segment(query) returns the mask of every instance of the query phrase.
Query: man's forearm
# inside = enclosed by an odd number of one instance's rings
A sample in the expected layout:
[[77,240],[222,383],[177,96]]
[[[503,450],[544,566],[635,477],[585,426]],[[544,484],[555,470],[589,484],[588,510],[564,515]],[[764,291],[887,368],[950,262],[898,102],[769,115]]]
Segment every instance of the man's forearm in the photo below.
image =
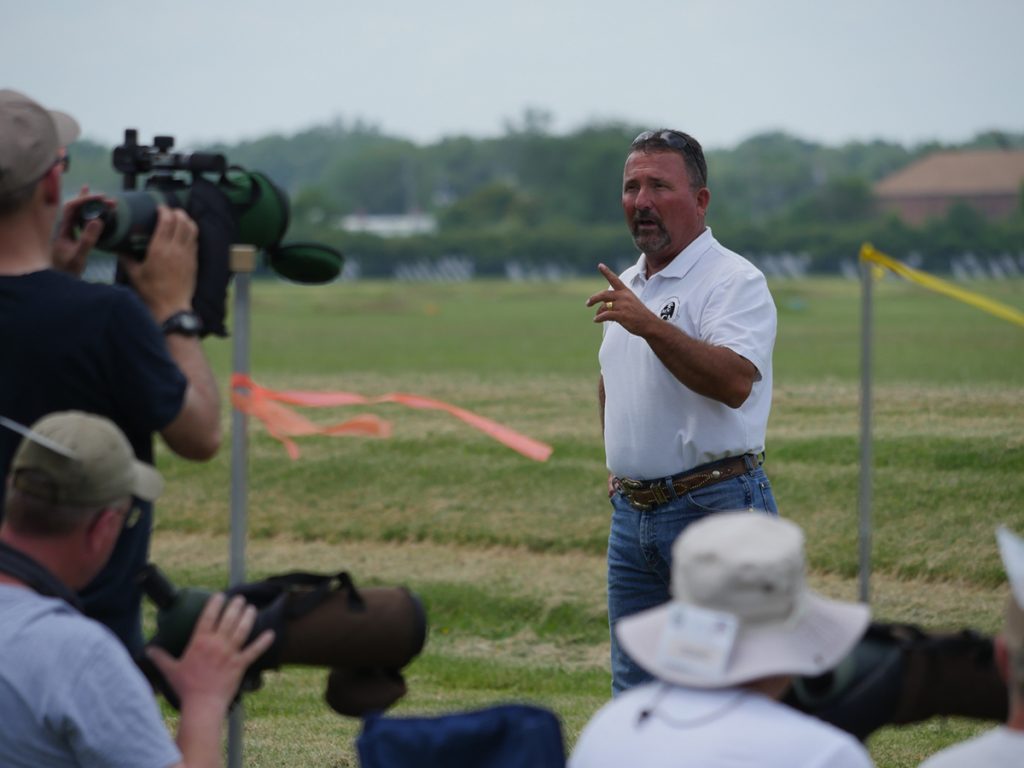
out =
[[734,408],[740,407],[749,395],[757,373],[756,367],[748,360],[727,348],[708,344],[693,338],[669,323],[656,322],[651,324],[651,332],[644,336],[652,350],[673,376],[688,388],[699,394]]
[[218,768],[222,765],[221,746],[221,739],[225,714],[223,705],[219,701],[212,700],[204,702],[183,703],[176,742],[182,754],[184,768]]
[[167,338],[167,344],[170,354],[189,382],[183,405],[178,415],[161,433],[168,446],[176,453],[187,459],[206,460],[216,454],[221,442],[220,399],[217,383],[198,339],[170,333]]

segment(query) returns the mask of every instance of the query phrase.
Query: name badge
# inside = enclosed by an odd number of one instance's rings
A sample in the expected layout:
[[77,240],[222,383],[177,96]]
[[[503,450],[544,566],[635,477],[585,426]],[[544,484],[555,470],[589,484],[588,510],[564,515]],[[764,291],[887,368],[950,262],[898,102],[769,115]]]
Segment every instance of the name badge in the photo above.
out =
[[690,605],[676,604],[670,607],[668,621],[659,643],[658,656],[661,666],[681,672],[713,678],[723,672],[729,660],[739,627],[739,621],[734,615]]

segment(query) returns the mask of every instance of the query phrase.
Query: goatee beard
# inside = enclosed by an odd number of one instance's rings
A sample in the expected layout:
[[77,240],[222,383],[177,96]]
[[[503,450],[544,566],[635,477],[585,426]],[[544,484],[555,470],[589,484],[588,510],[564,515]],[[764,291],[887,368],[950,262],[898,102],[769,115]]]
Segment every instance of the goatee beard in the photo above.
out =
[[659,223],[657,232],[640,233],[634,228],[633,235],[634,244],[641,252],[656,251],[666,248],[670,243],[671,239],[665,229]]

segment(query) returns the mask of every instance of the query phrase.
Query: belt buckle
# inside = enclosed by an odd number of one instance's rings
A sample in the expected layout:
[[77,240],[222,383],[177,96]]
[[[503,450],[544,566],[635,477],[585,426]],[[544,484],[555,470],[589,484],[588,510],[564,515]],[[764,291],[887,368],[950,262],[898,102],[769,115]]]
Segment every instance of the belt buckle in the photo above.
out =
[[633,508],[641,512],[650,510],[654,505],[641,502],[636,500],[633,496],[638,492],[644,489],[645,483],[634,479],[622,477],[617,477],[616,480],[619,486],[620,491]]
[[643,512],[649,511],[655,507],[656,503],[646,503],[635,500],[632,496],[624,494],[632,507],[638,511]]
[[641,481],[624,477],[620,477],[616,479],[622,487],[632,493],[643,489],[645,484]]

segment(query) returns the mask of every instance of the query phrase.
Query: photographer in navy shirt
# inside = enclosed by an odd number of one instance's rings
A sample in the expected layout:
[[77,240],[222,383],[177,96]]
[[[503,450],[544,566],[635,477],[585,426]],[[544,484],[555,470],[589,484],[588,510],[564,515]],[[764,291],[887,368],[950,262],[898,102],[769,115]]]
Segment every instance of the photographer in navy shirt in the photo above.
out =
[[[102,221],[92,221],[78,234],[71,223],[80,204],[98,197],[84,192],[61,209],[61,176],[68,163],[67,147],[79,134],[78,124],[68,115],[46,109],[17,91],[0,90],[0,347],[3,351],[3,373],[0,377],[0,415],[27,425],[53,411],[76,409],[107,416],[126,434],[139,461],[153,463],[153,432],[159,432],[170,449],[188,460],[206,460],[214,456],[221,442],[220,401],[217,384],[203,352],[191,307],[197,268],[197,226],[183,211],[160,207],[156,227],[143,260],[120,259],[132,287],[88,283],[79,279],[89,252],[102,232]],[[86,613],[110,627],[134,655],[141,649],[141,592],[134,579],[147,560],[152,521],[152,505],[136,500],[136,522],[121,534],[109,563],[80,593]],[[0,476],[7,475],[18,435],[0,428]]]

